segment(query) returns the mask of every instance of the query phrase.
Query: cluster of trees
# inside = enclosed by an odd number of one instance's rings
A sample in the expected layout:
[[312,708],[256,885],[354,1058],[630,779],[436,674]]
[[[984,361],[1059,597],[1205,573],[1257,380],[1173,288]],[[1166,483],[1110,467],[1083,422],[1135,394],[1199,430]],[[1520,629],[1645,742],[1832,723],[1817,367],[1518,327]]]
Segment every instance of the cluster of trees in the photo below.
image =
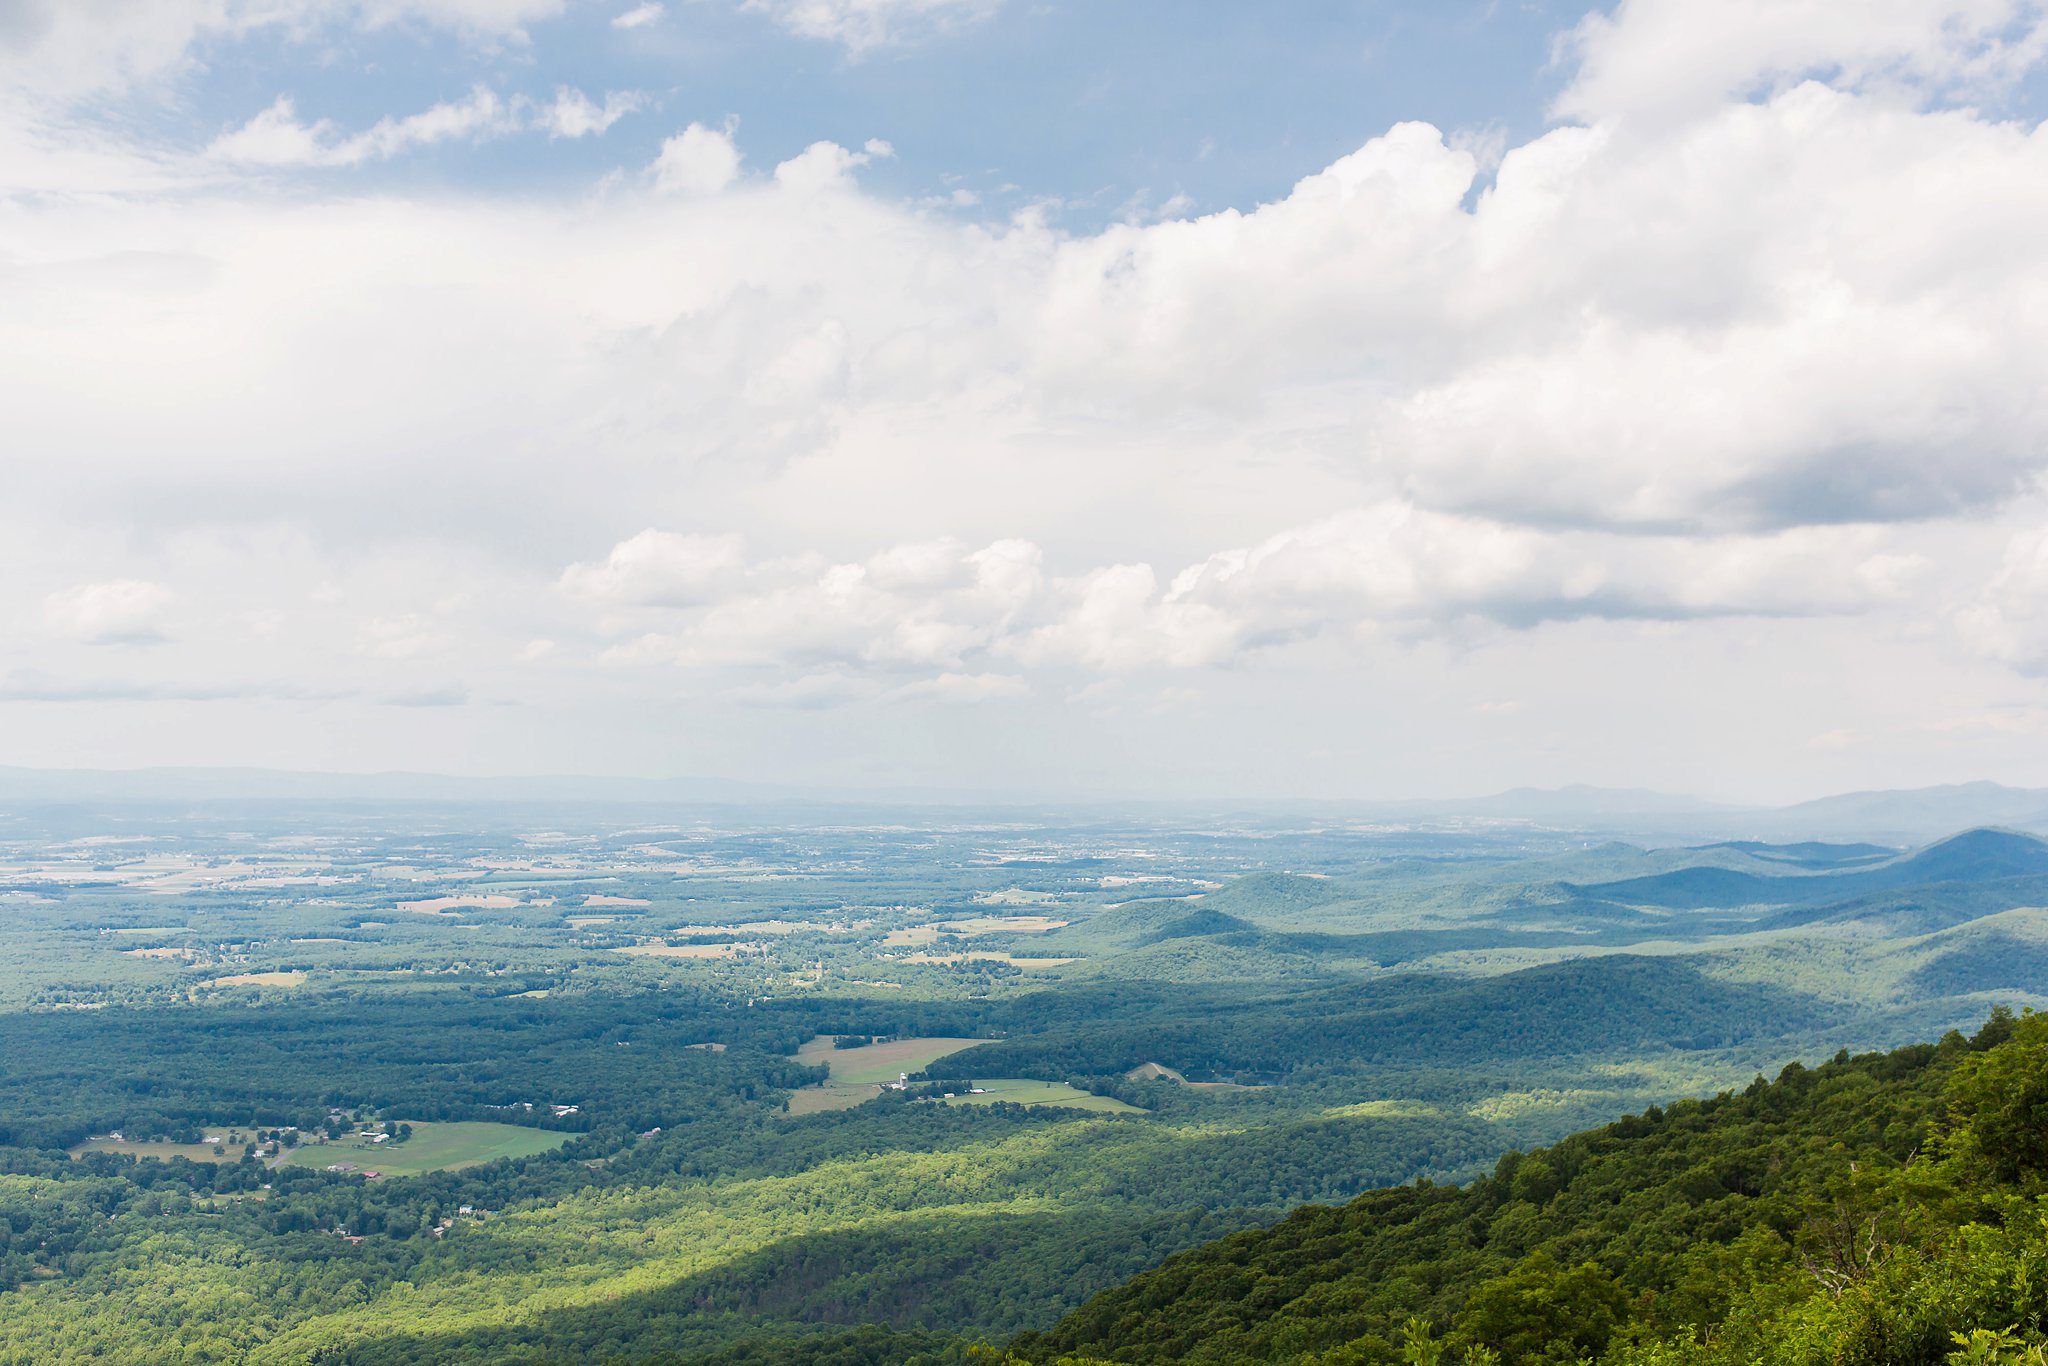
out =
[[[823,1074],[782,1057],[801,1035],[801,1025],[746,1017],[745,1008],[680,992],[536,999],[452,990],[427,996],[391,995],[317,999],[300,1006],[260,1010],[185,1008],[26,1013],[6,1019],[8,1047],[0,1052],[0,1146],[68,1147],[95,1133],[176,1134],[207,1126],[326,1128],[329,1107],[359,1108],[426,1120],[494,1120],[581,1131],[606,1123],[637,1132],[727,1099],[763,1100]],[[740,1050],[718,1056],[686,1045],[722,1036],[733,1038]],[[577,1114],[556,1117],[549,1102],[574,1103]]]
[[1071,990],[1007,1007],[991,1021],[1031,1017],[1031,1032],[958,1053],[931,1065],[933,1077],[1026,1076],[1057,1080],[1073,1076],[1116,1076],[1149,1062],[1164,1062],[1193,1078],[1282,1077],[1342,1059],[1376,1065],[1456,1067],[1515,1059],[1550,1060],[1596,1052],[1720,1049],[1754,1039],[1820,1029],[1842,1017],[1814,999],[1771,986],[1720,982],[1673,958],[1617,955],[1578,960],[1480,980],[1413,974],[1308,988],[1226,985],[1206,988],[1120,985],[1116,989]]

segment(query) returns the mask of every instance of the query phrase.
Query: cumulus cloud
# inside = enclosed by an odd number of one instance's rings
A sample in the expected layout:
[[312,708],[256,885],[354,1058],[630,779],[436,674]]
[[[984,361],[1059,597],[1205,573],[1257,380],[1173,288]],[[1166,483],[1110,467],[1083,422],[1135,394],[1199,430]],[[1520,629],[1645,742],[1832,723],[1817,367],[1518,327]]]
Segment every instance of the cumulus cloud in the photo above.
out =
[[721,129],[710,128],[700,123],[692,123],[680,133],[664,141],[652,169],[654,188],[661,193],[714,194],[724,189],[738,177],[742,158],[733,138],[734,127],[732,123]]
[[565,86],[558,88],[554,101],[538,111],[538,121],[553,137],[573,139],[606,132],[617,120],[646,107],[646,97],[638,92],[608,91],[601,106],[580,91]]
[[[1222,511],[1328,477],[1349,485],[1345,500],[1399,496],[1423,508],[1520,523],[1713,533],[1962,514],[1996,505],[2043,468],[2048,432],[2033,358],[2048,352],[2048,135],[1950,110],[1925,113],[1809,84],[1757,105],[1722,106],[1651,146],[1594,129],[1560,128],[1506,153],[1496,182],[1471,202],[1476,161],[1424,125],[1401,125],[1257,208],[1067,235],[1031,218],[990,228],[893,204],[847,181],[864,152],[820,143],[738,194],[735,134],[695,123],[665,144],[646,192],[622,186],[596,206],[338,199],[287,213],[192,197],[117,206],[71,200],[28,206],[6,228],[16,296],[65,297],[61,312],[0,315],[17,430],[34,431],[56,462],[92,466],[149,438],[171,444],[183,484],[248,499],[237,452],[289,446],[315,483],[431,449],[421,515],[489,532],[458,510],[475,485],[456,464],[490,467],[497,497],[570,508],[611,487],[623,499],[680,497],[704,471],[807,461],[818,480],[862,464],[861,479],[830,492],[880,516],[947,487],[953,525],[1000,529],[999,506],[1047,515],[1053,490],[1083,519],[1190,460],[1205,463],[1204,497]],[[491,123],[490,101],[473,96],[450,117],[349,137],[282,115],[236,151],[258,160],[345,160]],[[209,416],[215,378],[263,377],[236,399],[242,420],[224,445]],[[213,322],[194,334],[151,301],[175,295]],[[1249,450],[1286,465],[1275,483],[1222,453]],[[551,475],[595,460],[607,477],[570,486]],[[111,374],[128,399],[94,404]]]
[[2048,53],[2048,5],[2039,0],[1863,0],[1850,7],[1827,0],[1725,0],[1703,5],[1688,0],[1624,0],[1611,12],[1594,11],[1564,39],[1564,53],[1575,65],[1575,75],[1557,106],[1571,118],[1694,112],[1723,99],[1773,92],[1809,77],[1821,77],[1842,88],[1912,92],[1922,97],[1950,93],[1979,94],[2007,85]]
[[[1496,150],[1412,122],[1386,129],[1264,203],[1077,231],[1042,213],[978,222],[877,194],[857,173],[890,148],[819,143],[746,177],[737,124],[685,126],[645,171],[567,193],[281,191],[267,181],[9,197],[0,233],[0,402],[8,413],[14,519],[125,530],[132,545],[49,551],[65,582],[178,584],[181,640],[202,596],[148,555],[210,526],[288,527],[331,555],[290,561],[294,616],[251,650],[359,669],[365,699],[471,678],[482,696],[628,677],[794,705],[985,692],[1042,705],[1105,676],[1249,669],[1273,657],[1373,658],[1419,640],[1528,639],[1594,626],[1865,616],[1920,627],[1946,618],[1983,548],[1970,535],[2048,474],[2048,134],[1935,98],[1977,77],[1968,55],[1897,61],[1851,37],[1726,57],[1704,94],[1642,116],[1611,74],[1654,64],[1653,22],[1681,23],[1677,8],[1632,3],[1580,33],[1579,125]],[[359,132],[304,118],[288,100],[222,139],[211,167],[367,164],[409,148],[521,131],[593,135],[635,101],[566,91],[531,105],[488,91]],[[2001,664],[2041,670],[2047,554],[2023,539],[1964,621],[1970,645]],[[1983,79],[2024,58],[2032,20],[1954,8],[1960,52],[1997,53]],[[253,621],[262,555],[233,546],[214,553],[222,620]],[[439,611],[417,598],[448,571],[403,556],[432,543],[482,585],[474,609]],[[146,638],[165,611],[103,628],[67,598],[44,622],[66,640]],[[13,609],[33,623],[44,583]]]
[[892,145],[880,139],[870,139],[859,153],[832,142],[820,141],[812,144],[796,156],[779,164],[774,171],[775,181],[784,188],[803,193],[811,193],[849,188],[853,184],[852,171],[879,158],[885,159],[894,155]]
[[656,0],[649,1],[622,12],[611,20],[612,27],[623,30],[631,30],[646,27],[660,21],[665,11],[663,5]]
[[664,606],[694,605],[707,601],[743,567],[741,540],[735,536],[688,536],[648,529],[614,546],[603,562],[571,564],[561,575],[561,586],[573,595],[620,604]]
[[996,663],[1108,673],[1230,665],[1288,642],[1368,628],[1408,634],[1469,622],[1516,630],[1567,619],[1650,620],[1858,613],[1894,601],[1927,566],[1917,555],[1890,550],[1879,527],[1826,527],[1756,536],[1697,538],[1540,531],[1391,504],[1348,512],[1204,558],[1167,578],[1145,563],[1111,564],[1048,577],[1039,545],[1007,539],[973,551],[952,540],[887,547],[863,561],[831,563],[812,555],[748,561],[737,542],[645,532],[617,545],[604,560],[570,565],[560,582],[568,593],[617,605],[690,610],[617,621],[632,637],[610,652],[615,664],[668,662],[693,667],[867,668],[886,674],[940,668],[944,679],[994,679]]
[[765,14],[782,27],[799,36],[838,43],[855,56],[878,47],[926,37],[953,27],[985,19],[998,9],[1002,0],[744,0],[745,7]]
[[161,80],[187,69],[194,48],[209,41],[231,41],[262,31],[309,38],[331,24],[373,29],[399,24],[426,25],[480,37],[502,39],[520,36],[526,24],[560,13],[566,0],[93,0],[13,0],[0,15],[0,86],[49,98],[70,99]]
[[65,637],[87,644],[151,644],[163,641],[162,618],[175,597],[170,589],[159,583],[133,579],[120,579],[79,585],[52,593],[45,599],[44,614],[48,626]]
[[1967,641],[1981,653],[2032,677],[2048,674],[2048,525],[2020,531],[2007,541],[2002,564],[1973,601],[1958,614],[1957,625]]
[[462,100],[439,103],[411,116],[384,119],[364,131],[346,135],[331,120],[302,121],[290,96],[281,96],[242,126],[218,137],[205,154],[215,161],[262,167],[347,167],[388,159],[421,147],[457,140],[476,142],[537,128],[556,138],[578,138],[607,131],[617,120],[645,106],[645,97],[635,92],[609,92],[600,106],[579,90],[559,88],[553,101],[540,106],[524,97],[505,98],[479,84]]

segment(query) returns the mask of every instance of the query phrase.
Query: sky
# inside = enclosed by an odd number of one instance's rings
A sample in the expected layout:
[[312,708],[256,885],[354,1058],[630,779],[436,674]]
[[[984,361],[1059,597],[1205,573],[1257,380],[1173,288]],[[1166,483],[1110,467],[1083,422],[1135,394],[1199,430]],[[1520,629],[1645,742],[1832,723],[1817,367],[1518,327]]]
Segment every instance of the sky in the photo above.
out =
[[2048,786],[2048,0],[1622,0],[1622,4],[1051,0],[0,0],[0,763],[718,777],[810,789],[937,788],[999,797],[1424,798],[1583,782],[1755,801],[1975,779]]

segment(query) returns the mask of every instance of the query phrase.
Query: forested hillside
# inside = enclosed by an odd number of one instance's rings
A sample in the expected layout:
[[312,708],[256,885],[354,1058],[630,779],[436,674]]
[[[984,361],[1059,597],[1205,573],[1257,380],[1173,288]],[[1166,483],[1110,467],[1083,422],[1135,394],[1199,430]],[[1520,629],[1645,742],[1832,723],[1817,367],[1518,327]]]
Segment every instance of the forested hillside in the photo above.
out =
[[1076,1358],[1125,1362],[1285,1362],[1305,1366],[1469,1362],[1519,1366],[1596,1361],[1606,1366],[1820,1366],[1931,1366],[1935,1363],[2041,1362],[2048,1321],[2048,1016],[1996,1014],[1976,1036],[1785,1070],[1775,1082],[1642,1113],[1536,1152],[1505,1155],[1492,1175],[1461,1189],[1423,1183],[1370,1193],[1342,1207],[1306,1207],[1271,1229],[1248,1231],[1175,1257],[1013,1346],[1016,1359],[1037,1363]]

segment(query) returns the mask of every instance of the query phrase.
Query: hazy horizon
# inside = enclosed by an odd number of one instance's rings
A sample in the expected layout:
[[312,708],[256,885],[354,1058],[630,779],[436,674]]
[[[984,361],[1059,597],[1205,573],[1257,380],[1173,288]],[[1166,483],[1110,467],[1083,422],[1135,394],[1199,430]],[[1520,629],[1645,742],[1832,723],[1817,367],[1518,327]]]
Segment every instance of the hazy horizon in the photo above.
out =
[[[1846,839],[1865,834],[1932,838],[1976,826],[2014,825],[2048,831],[2048,786],[2028,788],[1977,780],[1948,784],[1817,792],[1780,800],[1577,783],[1517,787],[1480,792],[1357,794],[1318,797],[1219,791],[1153,795],[1116,790],[1070,791],[934,786],[829,786],[736,779],[722,775],[537,772],[465,773],[399,769],[289,769],[255,766],[32,767],[0,764],[0,802],[311,799],[374,805],[381,802],[559,804],[568,807],[653,805],[865,809],[911,811],[923,808],[1025,812],[1058,809],[1216,812],[1234,807],[1276,815],[1348,812],[1391,819],[1510,818],[1540,823],[1546,814],[1563,820],[1613,818],[1642,820],[1645,828],[1677,833],[1697,821],[1704,838],[1718,819],[1736,820],[1838,806],[1845,809],[1833,834]],[[1877,822],[1867,830],[1855,825],[1859,818]],[[1758,836],[1791,837],[1763,828]],[[1853,814],[1860,804],[1877,814]]]

